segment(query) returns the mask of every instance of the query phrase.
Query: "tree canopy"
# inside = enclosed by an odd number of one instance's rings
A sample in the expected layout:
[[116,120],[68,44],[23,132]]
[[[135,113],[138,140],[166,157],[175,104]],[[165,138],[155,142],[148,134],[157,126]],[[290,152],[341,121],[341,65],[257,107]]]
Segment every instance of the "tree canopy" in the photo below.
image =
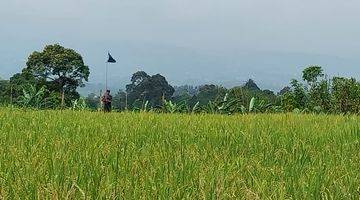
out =
[[314,65],[315,66],[310,66],[304,69],[303,72],[303,80],[308,82],[309,83],[313,83],[317,81],[319,77],[320,77],[324,76],[322,68],[320,66]]
[[128,95],[128,106],[138,107],[147,101],[153,107],[157,107],[162,105],[163,99],[170,99],[174,93],[174,89],[167,81],[162,75],[158,74],[151,76],[146,73],[147,72],[142,71],[138,71],[132,75],[131,84],[126,85],[126,91]]
[[38,88],[44,86],[45,86],[49,93],[58,93],[60,95],[64,92],[66,102],[80,97],[76,90],[78,87],[82,87],[84,85],[84,81],[88,81],[89,73],[90,75],[89,67],[85,65],[82,56],[73,49],[66,48],[58,44],[53,45],[46,45],[42,52],[35,51],[31,53],[22,72],[14,75],[11,79],[11,84],[18,86],[17,91],[19,92],[20,88],[18,87],[27,84],[35,84]]

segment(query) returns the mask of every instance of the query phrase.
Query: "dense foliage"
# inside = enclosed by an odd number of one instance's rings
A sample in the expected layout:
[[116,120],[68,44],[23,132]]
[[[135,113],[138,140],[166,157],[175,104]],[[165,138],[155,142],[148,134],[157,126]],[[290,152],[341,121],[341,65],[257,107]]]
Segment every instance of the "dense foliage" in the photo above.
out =
[[131,84],[126,85],[127,103],[129,108],[136,108],[143,107],[146,101],[150,105],[148,106],[155,107],[161,107],[163,99],[170,99],[174,92],[174,88],[170,85],[162,75],[158,74],[151,76],[143,71],[135,72],[131,78]]
[[[204,85],[197,87],[186,86],[176,87],[174,94],[170,99],[168,95],[165,99],[161,98],[159,93],[155,99],[159,100],[156,107],[150,105],[148,101],[153,101],[151,98],[145,99],[138,97],[138,102],[142,102],[138,105],[137,109],[158,111],[159,112],[174,112],[191,113],[198,112],[226,114],[256,112],[261,113],[296,112],[311,113],[329,113],[344,114],[349,113],[356,114],[360,114],[360,83],[353,78],[335,77],[330,79],[325,76],[321,67],[317,66],[309,66],[303,70],[303,80],[301,81],[294,79],[290,81],[290,86],[286,86],[277,94],[269,90],[261,90],[251,78],[245,85],[234,87],[229,89],[215,85]],[[115,98],[114,108],[118,110],[133,109],[126,101],[127,92],[119,91]],[[98,103],[94,104],[96,96],[92,95],[87,100],[88,103],[94,106],[93,109],[98,108]],[[249,108],[252,102],[252,109]]]
[[11,98],[10,94],[8,90],[11,90],[10,86],[9,81],[5,80],[1,80],[0,78],[0,104],[6,104],[11,103]]
[[[176,87],[171,86],[163,75],[157,74],[152,76],[143,71],[139,71],[133,74],[130,81],[125,90],[120,90],[114,94],[113,103],[113,108],[118,111],[129,110],[151,110],[159,112],[176,112],[189,113],[200,112],[226,114],[256,112],[283,112],[346,113],[360,114],[360,83],[353,78],[337,77],[330,78],[324,75],[323,69],[319,66],[309,66],[303,70],[302,80],[291,79],[290,85],[285,87],[276,95],[273,91],[260,89],[253,79],[248,80],[244,85],[231,88],[210,84],[195,87],[187,85]],[[71,49],[67,49],[59,45],[47,45],[42,52],[33,52],[29,57],[25,67],[21,73],[17,73],[8,80],[0,80],[0,104],[7,104],[11,103],[23,107],[48,108],[56,108],[61,105],[70,108],[74,107],[73,103],[81,100],[76,88],[83,86],[89,75],[89,69],[84,63],[80,54]],[[101,110],[100,94],[89,94],[84,101],[84,109]]]
[[90,73],[88,66],[86,66],[80,54],[71,49],[65,48],[57,44],[53,45],[48,45],[40,52],[35,51],[30,55],[22,72],[16,74],[11,77],[7,88],[4,89],[5,93],[12,97],[14,103],[18,104],[24,96],[29,95],[29,93],[25,90],[38,90],[32,92],[35,94],[40,91],[42,91],[43,102],[47,98],[47,103],[40,106],[42,108],[53,108],[58,107],[60,103],[65,104],[69,106],[73,100],[78,99],[80,96],[76,90],[79,87],[83,86],[85,81],[87,81]]
[[329,79],[324,78],[321,67],[315,66],[310,66],[303,71],[303,79],[307,84],[303,84],[296,80],[292,80],[290,90],[281,95],[282,104],[281,104],[285,111],[291,111],[295,109],[307,112],[340,113],[353,113],[360,114],[360,83],[353,78],[336,77]]

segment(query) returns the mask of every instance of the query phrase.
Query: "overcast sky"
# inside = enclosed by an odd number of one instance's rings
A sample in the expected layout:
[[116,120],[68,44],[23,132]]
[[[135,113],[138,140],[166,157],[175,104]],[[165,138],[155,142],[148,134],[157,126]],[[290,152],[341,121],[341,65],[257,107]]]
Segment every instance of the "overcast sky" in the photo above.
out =
[[213,53],[237,51],[246,52],[262,52],[297,53],[332,56],[344,59],[358,60],[360,53],[360,0],[354,0],[183,0],[38,0],[0,0],[0,76],[5,77],[19,70],[23,65],[28,55],[34,50],[40,50],[47,43],[57,43],[78,50],[93,69],[95,74],[103,54],[108,50],[120,52],[119,47],[122,43],[126,46],[133,43],[139,46],[143,43],[178,48],[182,48],[198,52]]

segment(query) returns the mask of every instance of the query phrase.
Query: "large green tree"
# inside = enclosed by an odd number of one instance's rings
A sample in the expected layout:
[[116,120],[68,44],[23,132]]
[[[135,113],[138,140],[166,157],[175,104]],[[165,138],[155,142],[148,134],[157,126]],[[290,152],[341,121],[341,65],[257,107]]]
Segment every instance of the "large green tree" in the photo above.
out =
[[97,110],[99,108],[100,104],[100,96],[99,96],[94,93],[90,93],[85,99],[85,102],[88,107],[93,110]]
[[127,96],[126,92],[125,92],[121,90],[119,90],[114,96],[112,101],[112,105],[114,109],[119,110],[123,110],[127,109]]
[[332,104],[332,108],[334,112],[347,113],[360,113],[360,83],[355,80],[357,79],[352,78],[334,77],[332,80],[332,98],[331,100]]
[[[287,101],[285,102],[290,102],[295,103],[291,106],[293,106],[293,108],[301,109],[305,109],[307,107],[308,103],[308,95],[306,90],[304,86],[298,81],[294,79],[292,79],[290,83],[291,83],[292,89],[292,95],[287,95],[283,97],[287,97]],[[293,98],[292,100],[288,99],[288,98],[292,97]],[[286,107],[291,107],[288,105],[286,105]]]
[[313,84],[317,82],[319,78],[324,76],[323,71],[321,67],[322,66],[313,65],[308,67],[303,70],[303,75],[302,77],[304,81],[305,81],[309,84]]
[[222,101],[222,100],[227,92],[227,89],[223,87],[211,84],[207,84],[199,87],[198,93],[191,98],[191,106],[194,106],[198,101],[199,103],[199,105],[202,106],[207,105],[211,100],[211,102],[215,102]]
[[306,81],[310,88],[306,88],[308,89],[309,97],[309,101],[307,107],[311,110],[324,111],[328,111],[330,108],[330,85],[328,81],[321,78],[324,77],[323,70],[320,66],[314,65],[308,67],[303,70],[303,80]]
[[7,80],[2,80],[0,77],[0,104],[9,103],[11,96],[10,98],[9,85],[9,81]]
[[45,86],[50,93],[57,93],[60,98],[63,94],[67,103],[79,97],[79,95],[76,89],[83,86],[85,81],[87,81],[90,73],[89,68],[84,62],[82,56],[73,49],[66,48],[58,44],[48,45],[41,52],[35,51],[29,57],[25,67],[20,74],[16,74],[12,79],[12,84],[20,85],[28,82],[34,83],[39,87]]
[[158,107],[162,105],[163,99],[169,100],[172,96],[174,92],[174,88],[170,85],[162,75],[158,74],[151,76],[143,71],[139,71],[134,73],[131,79],[131,84],[126,85],[126,91],[128,95],[128,107],[141,107],[148,100],[150,107]]

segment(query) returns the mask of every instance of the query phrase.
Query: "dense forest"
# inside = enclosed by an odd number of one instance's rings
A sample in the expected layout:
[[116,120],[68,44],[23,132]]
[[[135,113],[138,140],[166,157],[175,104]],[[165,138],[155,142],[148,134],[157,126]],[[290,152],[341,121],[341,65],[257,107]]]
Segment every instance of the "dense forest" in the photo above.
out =
[[[208,84],[199,86],[171,86],[163,75],[158,74],[150,75],[143,71],[134,72],[125,90],[114,91],[113,109],[117,111],[129,110],[163,112],[199,113],[203,112],[225,114],[257,112],[262,113],[268,112],[339,113],[351,113],[356,114],[360,113],[360,84],[355,78],[337,77],[327,77],[320,66],[315,65],[304,67],[301,80],[294,79],[289,81],[289,85],[277,93],[269,90],[263,90],[257,86],[254,80],[249,79],[246,84],[231,88],[226,88],[219,85]],[[19,73],[15,74],[8,80],[0,80],[0,103],[5,106],[9,105],[13,106],[43,109],[55,109],[64,108],[97,110],[101,109],[100,94],[90,94],[86,97],[81,97],[77,91],[78,87],[83,87],[90,74],[89,67],[85,65],[81,55],[75,51],[56,44],[46,46],[42,52],[33,52],[29,57],[23,70]]]

